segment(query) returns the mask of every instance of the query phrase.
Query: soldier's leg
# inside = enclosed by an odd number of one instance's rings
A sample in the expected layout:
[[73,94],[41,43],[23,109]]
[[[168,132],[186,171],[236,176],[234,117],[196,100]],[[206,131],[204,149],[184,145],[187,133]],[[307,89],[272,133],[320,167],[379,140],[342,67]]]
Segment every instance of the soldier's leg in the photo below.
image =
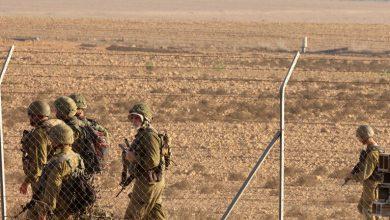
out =
[[[26,212],[26,219],[29,220],[33,220],[38,219],[38,213],[36,209],[32,208],[33,209],[28,209]],[[38,181],[36,182],[31,183],[32,194],[35,194],[37,192],[38,188]]]
[[152,197],[154,198],[154,205],[152,209],[149,214],[147,219],[154,220],[162,220],[167,219],[166,213],[162,205],[162,197],[163,191],[165,187],[165,179],[163,179],[155,185]]
[[165,219],[165,214],[162,208],[161,203],[161,198],[163,189],[165,184],[163,180],[157,183],[150,183],[145,180],[136,180],[133,189],[131,196],[130,202],[126,210],[125,219]]
[[377,184],[374,182],[370,182],[363,184],[363,190],[361,199],[359,203],[359,204],[362,208],[362,212],[361,212],[365,218],[365,219],[370,220],[374,220],[378,219],[377,217],[372,215],[372,205],[375,200],[376,200],[377,196],[377,188],[376,190]]

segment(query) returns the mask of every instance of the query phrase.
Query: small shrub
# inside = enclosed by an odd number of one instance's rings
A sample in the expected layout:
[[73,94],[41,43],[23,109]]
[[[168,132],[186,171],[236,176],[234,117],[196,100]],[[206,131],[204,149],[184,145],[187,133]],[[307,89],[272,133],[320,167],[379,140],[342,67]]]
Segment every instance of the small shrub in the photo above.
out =
[[219,64],[215,64],[213,65],[213,69],[217,71],[221,71],[225,70],[225,68],[224,64],[220,63]]
[[149,61],[147,62],[146,62],[145,66],[147,71],[152,71],[154,69],[154,65],[153,62]]

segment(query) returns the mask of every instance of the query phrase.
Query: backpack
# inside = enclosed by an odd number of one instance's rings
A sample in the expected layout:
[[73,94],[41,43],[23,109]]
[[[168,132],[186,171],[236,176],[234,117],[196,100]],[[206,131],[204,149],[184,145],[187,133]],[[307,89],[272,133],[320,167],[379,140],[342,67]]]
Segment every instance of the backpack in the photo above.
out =
[[88,179],[83,172],[75,172],[65,181],[62,184],[59,196],[65,198],[66,204],[70,204],[69,205],[67,212],[73,214],[81,214],[85,213],[87,208],[93,204],[96,200],[96,192],[92,185]]
[[103,166],[103,158],[102,153],[97,146],[101,143],[101,139],[96,130],[94,130],[92,126],[85,125],[87,126],[80,126],[80,133],[81,133],[79,137],[74,144],[77,153],[79,153],[84,162],[85,168],[85,173],[90,174],[101,173]]
[[[59,197],[64,198],[66,202],[69,206],[67,212],[74,214],[80,214],[84,213],[89,206],[93,204],[96,200],[96,192],[87,177],[82,159],[78,168],[66,179],[62,183],[59,195]],[[68,159],[67,154],[58,160],[52,160],[43,168],[42,175],[39,180],[39,186],[37,191],[33,195],[32,199],[30,202],[33,207],[37,201],[41,200],[42,195],[43,195],[48,173],[56,166],[56,164],[64,161]]]
[[91,128],[95,134],[96,135],[96,139],[94,142],[96,152],[99,159],[103,161],[107,158],[108,152],[109,143],[108,142],[108,136],[107,138],[105,131],[104,133],[105,128],[104,128],[95,121],[95,120],[87,118],[86,120],[89,122]]

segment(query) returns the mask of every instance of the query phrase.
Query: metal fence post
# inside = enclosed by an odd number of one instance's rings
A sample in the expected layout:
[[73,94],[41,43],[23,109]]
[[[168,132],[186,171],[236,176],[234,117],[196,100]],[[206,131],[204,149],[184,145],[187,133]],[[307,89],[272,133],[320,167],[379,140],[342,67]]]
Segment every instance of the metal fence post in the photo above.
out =
[[247,178],[234,198],[221,219],[224,220],[226,220],[230,214],[232,210],[240,198],[244,191],[247,187],[257,171],[267,156],[269,152],[272,148],[274,144],[280,136],[280,131],[278,131],[273,138],[269,144],[266,148],[254,167],[251,171]]
[[3,66],[0,77],[0,141],[1,145],[0,150],[0,155],[1,163],[0,161],[1,175],[1,195],[2,215],[2,219],[4,220],[7,218],[6,207],[6,198],[5,179],[4,158],[4,151],[3,130],[3,119],[2,112],[1,91],[1,85],[5,74],[13,53],[14,47],[14,45],[10,48],[6,61]]
[[286,76],[280,88],[280,181],[279,202],[279,220],[283,220],[284,210],[284,137],[285,119],[284,121],[285,116],[284,112],[285,106],[285,89],[295,67],[300,55],[300,52],[298,51],[295,56]]

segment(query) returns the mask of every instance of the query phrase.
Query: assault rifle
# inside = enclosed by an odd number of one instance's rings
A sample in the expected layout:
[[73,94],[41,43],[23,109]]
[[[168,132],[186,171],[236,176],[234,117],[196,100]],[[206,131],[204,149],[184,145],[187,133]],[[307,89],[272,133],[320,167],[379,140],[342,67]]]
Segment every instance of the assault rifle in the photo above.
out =
[[26,205],[22,206],[22,210],[16,215],[12,218],[18,219],[19,216],[29,209],[31,209],[35,206],[36,202],[36,201],[34,198],[30,200]]
[[[122,186],[121,190],[117,193],[116,197],[118,197],[135,178],[135,175],[133,174],[127,176],[128,168],[125,160],[123,160],[124,163],[122,173],[122,179],[120,185],[121,186]],[[117,145],[121,148],[122,152],[122,155],[125,157],[127,151],[129,150],[133,150],[127,138],[125,138],[125,141],[126,147],[121,146],[123,145]]]
[[[353,168],[351,172],[350,172],[352,175],[357,173],[361,170],[362,164],[365,160],[367,156],[367,151],[365,150],[361,150],[359,157],[359,161],[358,162]],[[340,186],[342,187],[346,185],[347,185],[347,183],[351,180],[352,180],[351,178],[347,178],[343,181],[345,182]]]

